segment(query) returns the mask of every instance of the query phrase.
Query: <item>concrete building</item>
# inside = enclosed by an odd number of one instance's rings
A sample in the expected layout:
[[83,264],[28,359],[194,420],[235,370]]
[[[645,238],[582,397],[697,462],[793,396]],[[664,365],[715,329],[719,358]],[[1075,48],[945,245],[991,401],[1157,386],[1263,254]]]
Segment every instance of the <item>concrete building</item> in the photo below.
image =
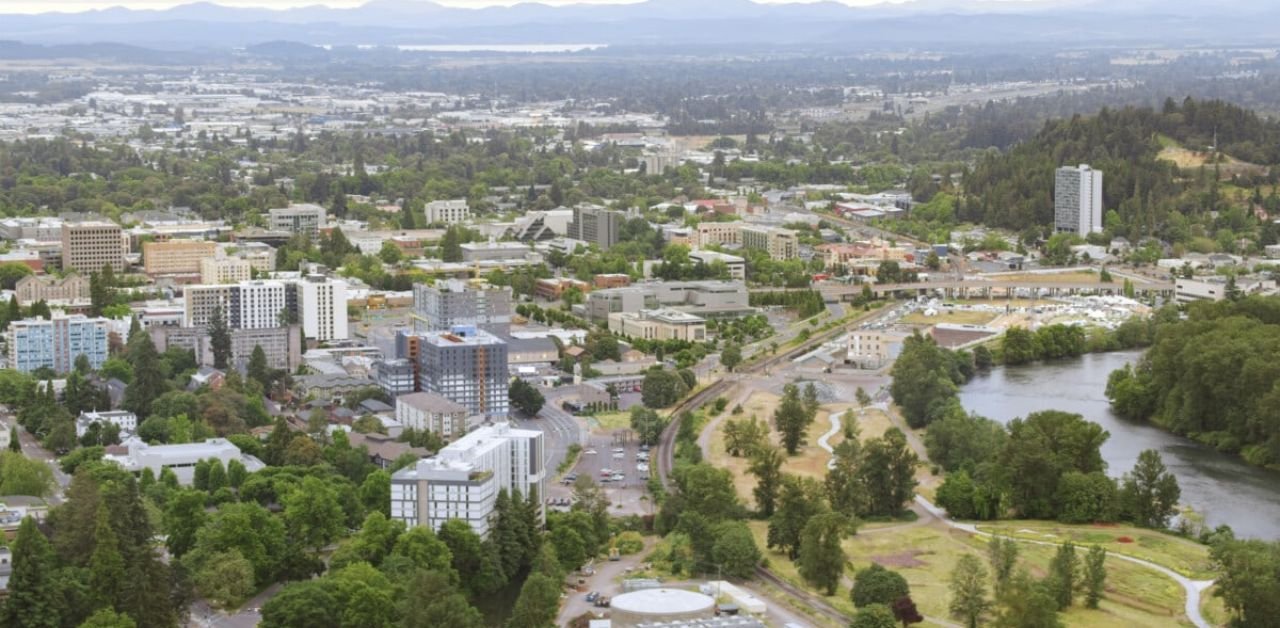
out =
[[73,270],[86,274],[100,272],[109,265],[118,273],[126,268],[125,256],[128,251],[128,240],[120,226],[114,223],[97,221],[74,223],[64,223],[61,228],[62,256],[62,269]]
[[394,399],[400,396],[415,392],[417,385],[416,373],[413,362],[407,359],[386,359],[373,362],[373,377],[378,386],[389,396]]
[[468,432],[468,408],[437,394],[424,392],[418,392],[395,397],[395,417],[405,428],[436,433],[447,442],[452,441]]
[[465,198],[456,200],[439,200],[426,203],[424,210],[427,225],[464,223],[470,220],[470,209]]
[[730,279],[738,281],[745,281],[746,264],[744,258],[738,256],[712,251],[694,250],[689,253],[690,261],[700,264],[710,265],[716,262],[724,263],[728,270]]
[[172,240],[161,242],[145,242],[142,246],[144,272],[149,275],[195,274],[201,272],[201,261],[213,257],[217,247],[215,242],[192,240]]
[[347,283],[340,280],[334,280],[318,275],[310,275],[293,284],[297,291],[297,300],[301,315],[299,318],[307,337],[323,342],[348,339]]
[[74,274],[62,278],[52,275],[29,275],[16,282],[15,293],[20,305],[27,306],[38,301],[45,301],[50,304],[65,305],[88,303],[90,299],[90,282],[88,277]]
[[713,244],[718,245],[742,245],[741,229],[744,223],[735,221],[733,222],[702,222],[697,225],[695,248],[708,246]]
[[741,229],[742,247],[750,249],[757,249],[766,251],[772,259],[781,260],[793,259],[799,256],[799,242],[798,235],[794,230],[774,227],[744,225]]
[[1091,169],[1087,164],[1076,167],[1062,167],[1057,170],[1055,176],[1055,194],[1054,205],[1055,227],[1056,232],[1074,233],[1082,237],[1090,233],[1101,232],[1103,228],[1103,172]]
[[[487,536],[494,519],[497,494],[502,490],[527,496],[535,495],[540,498],[545,495],[544,436],[541,431],[513,429],[507,422],[479,428],[441,449],[438,454],[397,472],[391,477],[390,518],[402,521],[408,526],[427,526],[437,531],[447,520],[458,519],[467,522],[478,535]],[[546,516],[540,506],[539,523]]]
[[[268,366],[275,369],[295,370],[302,362],[303,344],[300,325],[258,329],[234,329],[230,331],[232,347],[230,365],[238,368],[247,364],[255,347],[261,346],[267,358]],[[171,347],[194,351],[198,365],[213,366],[214,360],[207,327],[190,327],[156,326],[147,328],[157,349],[160,353]]]
[[445,280],[434,285],[420,284],[414,285],[414,329],[418,332],[446,331],[460,325],[470,325],[494,334],[505,334],[509,331],[512,318],[512,293],[509,287],[500,287],[478,282],[465,282],[461,280]]
[[123,444],[128,449],[125,455],[105,455],[104,461],[114,462],[130,472],[137,473],[148,467],[158,478],[164,469],[170,469],[176,476],[181,485],[189,485],[193,482],[196,463],[202,460],[215,459],[225,465],[232,460],[238,460],[252,473],[265,467],[264,463],[251,455],[244,454],[233,444],[224,438],[216,438],[197,443],[152,446],[135,437],[126,440]]
[[235,257],[207,257],[200,260],[199,264],[200,280],[202,284],[213,285],[233,284],[251,280],[254,268],[251,260]]
[[629,338],[651,340],[681,340],[693,342],[700,342],[706,340],[706,322],[703,318],[673,309],[660,309],[656,310],[645,310],[635,313],[613,313],[608,316],[609,331]]
[[464,262],[505,261],[516,261],[541,260],[541,255],[532,250],[529,245],[519,242],[490,242],[479,242],[465,243],[461,245]]
[[11,241],[24,240],[32,240],[40,242],[47,242],[60,241],[63,223],[61,219],[53,217],[17,217],[0,220],[0,238]]
[[492,420],[504,420],[509,412],[508,386],[509,382],[507,344],[497,337],[473,326],[455,326],[450,332],[429,332],[420,338],[419,374],[421,391],[439,394],[467,408],[469,415],[481,415]]
[[544,211],[530,211],[516,221],[514,225],[506,232],[512,237],[523,242],[541,242],[568,235],[569,226],[573,219],[573,211],[569,209],[555,209]]
[[138,421],[135,413],[123,410],[110,410],[82,412],[76,420],[76,438],[82,437],[89,429],[92,424],[97,423],[101,425],[112,424],[119,428],[122,438],[136,433]]
[[588,318],[593,322],[606,323],[610,314],[620,312],[634,313],[647,309],[669,308],[703,317],[732,317],[750,314],[756,311],[749,303],[749,295],[745,284],[738,282],[710,281],[689,281],[685,282],[657,282],[633,285],[629,287],[593,291],[589,293],[584,307]]
[[292,204],[286,208],[275,208],[269,210],[269,218],[268,229],[275,231],[284,231],[297,234],[306,234],[316,238],[327,222],[326,211],[323,207],[313,204]]
[[622,224],[626,219],[626,214],[620,211],[610,210],[597,206],[584,204],[573,208],[573,219],[569,226],[568,237],[593,244],[602,250],[607,250],[619,242]]
[[11,322],[8,334],[9,364],[11,368],[28,373],[43,367],[50,367],[56,374],[69,372],[80,355],[86,356],[91,367],[97,370],[108,358],[108,321],[104,318],[91,318],[81,315],[68,316],[55,314],[51,320],[37,318]]
[[905,334],[887,331],[866,329],[860,329],[852,331],[847,339],[846,350],[846,363],[855,365],[859,368],[868,369],[878,369],[894,361],[901,352],[906,336]]
[[189,285],[184,292],[184,327],[200,327],[208,325],[214,311],[220,309],[230,329],[265,329],[281,327],[293,321],[300,323],[307,337],[321,341],[343,340],[348,338],[346,282],[317,275],[311,275],[295,280],[253,280],[231,285]]

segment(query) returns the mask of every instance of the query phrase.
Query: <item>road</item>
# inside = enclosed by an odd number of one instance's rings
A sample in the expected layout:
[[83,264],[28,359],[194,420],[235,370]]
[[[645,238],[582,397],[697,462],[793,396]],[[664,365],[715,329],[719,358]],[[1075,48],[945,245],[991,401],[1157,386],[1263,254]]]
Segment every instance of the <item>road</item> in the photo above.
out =
[[515,421],[518,426],[527,429],[535,429],[543,431],[545,438],[545,466],[549,478],[553,477],[556,470],[565,458],[570,443],[583,443],[585,439],[585,428],[578,419],[563,410],[561,404],[564,400],[574,397],[576,393],[571,386],[557,388],[539,388],[546,401],[535,420]]
[[63,473],[54,454],[44,448],[34,436],[26,431],[22,426],[17,424],[16,417],[6,411],[0,414],[0,424],[5,431],[10,430],[12,426],[16,425],[22,451],[25,456],[32,459],[43,461],[50,466],[57,485],[56,492],[46,500],[51,507],[61,504],[65,498],[65,492],[71,480],[71,476]]

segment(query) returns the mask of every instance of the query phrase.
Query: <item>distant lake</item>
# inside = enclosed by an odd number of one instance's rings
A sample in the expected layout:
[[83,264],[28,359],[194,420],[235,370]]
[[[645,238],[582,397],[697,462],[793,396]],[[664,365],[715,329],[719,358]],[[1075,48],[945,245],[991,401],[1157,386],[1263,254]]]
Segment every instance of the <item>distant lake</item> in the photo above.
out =
[[1159,450],[1166,465],[1177,476],[1182,492],[1181,501],[1203,514],[1208,525],[1230,524],[1238,536],[1271,540],[1280,539],[1280,473],[1246,464],[1236,456],[1227,455],[1145,423],[1127,420],[1113,413],[1104,392],[1109,373],[1141,358],[1141,351],[1123,351],[1023,366],[995,368],[961,387],[960,399],[964,408],[1002,423],[1041,410],[1059,410],[1080,414],[1086,419],[1099,424],[1111,434],[1100,452],[1108,464],[1107,474],[1118,477],[1132,469],[1140,452],[1147,449]]
[[[431,45],[394,45],[398,50],[417,52],[504,52],[513,53],[564,53],[603,49],[609,47],[604,44],[435,44]],[[384,47],[380,45],[361,45],[357,48],[366,49]]]

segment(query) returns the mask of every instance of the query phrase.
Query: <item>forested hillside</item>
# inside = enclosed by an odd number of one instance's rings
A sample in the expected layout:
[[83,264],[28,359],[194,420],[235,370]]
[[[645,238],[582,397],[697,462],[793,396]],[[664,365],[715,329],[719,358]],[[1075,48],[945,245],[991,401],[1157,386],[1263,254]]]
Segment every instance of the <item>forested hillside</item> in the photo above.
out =
[[1186,239],[1177,224],[1170,225],[1169,216],[1174,213],[1190,216],[1226,208],[1219,187],[1224,182],[1248,189],[1275,182],[1271,170],[1258,167],[1254,173],[1224,173],[1214,164],[1181,173],[1177,165],[1160,157],[1161,148],[1174,145],[1207,152],[1216,140],[1221,162],[1229,158],[1262,166],[1280,164],[1280,124],[1234,105],[1218,101],[1199,102],[1188,98],[1180,104],[1168,99],[1159,111],[1149,108],[1102,109],[1096,116],[1050,121],[1033,138],[1004,153],[992,152],[980,159],[965,179],[965,197],[959,208],[960,219],[1020,230],[1052,223],[1054,171],[1058,166],[1088,164],[1104,172],[1104,205],[1117,214],[1108,218],[1108,227],[1123,225],[1116,235],[1139,236],[1153,235],[1174,241]]
[[1187,320],[1160,324],[1154,345],[1134,369],[1126,368],[1112,373],[1106,390],[1115,410],[1126,417],[1149,421],[1228,452],[1238,452],[1253,464],[1272,465],[1280,464],[1280,298],[1251,297],[1237,302],[1197,303],[1191,306]]

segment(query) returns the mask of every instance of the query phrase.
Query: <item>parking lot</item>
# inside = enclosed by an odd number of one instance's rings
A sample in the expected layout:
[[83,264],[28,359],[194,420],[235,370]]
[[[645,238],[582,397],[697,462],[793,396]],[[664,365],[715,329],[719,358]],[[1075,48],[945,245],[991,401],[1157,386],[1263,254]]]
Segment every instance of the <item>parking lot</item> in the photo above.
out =
[[[576,465],[567,477],[589,476],[602,488],[612,503],[611,513],[615,515],[636,514],[652,514],[652,505],[647,492],[647,483],[650,472],[650,451],[636,443],[629,430],[620,430],[612,434],[592,433]],[[555,509],[567,510],[572,492],[572,481],[563,481],[548,489],[549,506]]]

